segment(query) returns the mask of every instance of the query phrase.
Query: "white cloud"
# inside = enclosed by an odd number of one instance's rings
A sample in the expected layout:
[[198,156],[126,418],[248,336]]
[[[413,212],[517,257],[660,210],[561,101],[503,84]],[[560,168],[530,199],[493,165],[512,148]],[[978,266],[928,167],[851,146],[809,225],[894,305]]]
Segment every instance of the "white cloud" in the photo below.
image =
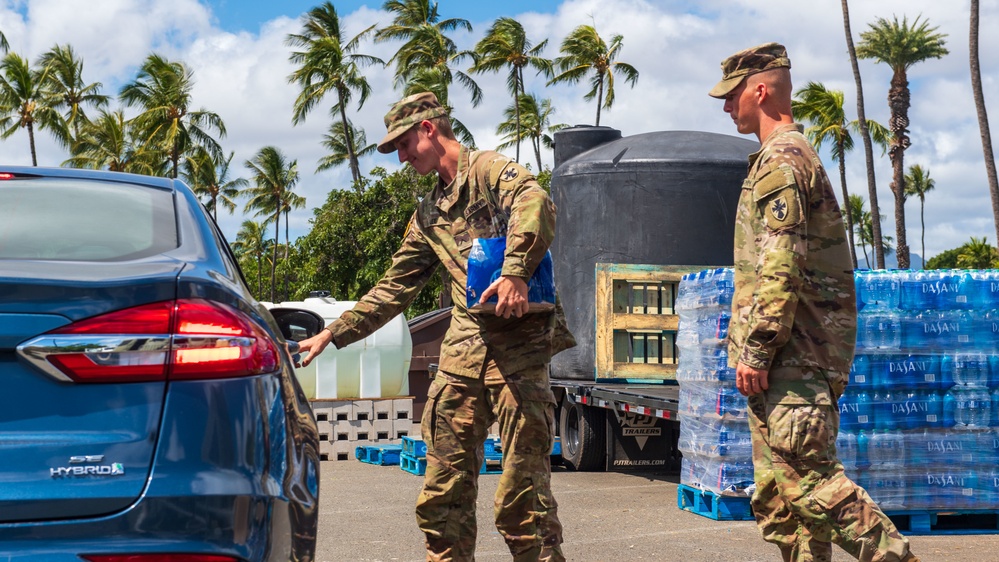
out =
[[[278,146],[290,159],[297,159],[303,176],[297,191],[307,197],[310,209],[323,203],[329,190],[349,186],[348,169],[313,174],[323,150],[319,143],[331,120],[325,108],[317,108],[297,128],[291,125],[291,105],[298,90],[286,80],[292,70],[284,37],[300,29],[300,21],[282,16],[244,33],[223,32],[208,9],[196,0],[35,0],[0,4],[0,25],[15,51],[34,59],[53,45],[70,43],[86,62],[85,79],[105,84],[105,93],[115,94],[152,50],[187,63],[195,72],[194,106],[221,114],[229,131],[222,147],[236,152],[234,173],[244,174],[242,163],[266,145]],[[577,25],[594,24],[605,39],[621,33],[625,44],[617,59],[635,65],[641,75],[634,90],[618,77],[616,106],[601,113],[601,122],[630,135],[659,130],[699,130],[736,135],[719,102],[705,95],[720,76],[719,61],[736,50],[775,39],[787,45],[797,86],[815,80],[845,92],[848,116],[856,115],[855,88],[845,42],[839,2],[811,3],[789,0],[761,3],[749,0],[565,0],[552,13],[498,14],[518,17],[533,42],[549,38],[545,56],[556,57],[561,40]],[[948,57],[914,66],[909,73],[913,89],[910,114],[913,144],[905,162],[927,165],[938,187],[926,197],[927,252],[930,256],[963,243],[973,236],[995,238],[976,115],[969,88],[967,10],[931,0],[887,0],[850,3],[854,42],[876,17],[923,17],[947,36]],[[469,127],[483,148],[497,145],[496,123],[510,102],[503,73],[473,76],[486,93],[482,105],[472,109],[467,93],[457,85],[450,92],[456,115]],[[999,101],[994,92],[999,80],[999,62],[989,54],[999,52],[999,34],[988,33],[999,24],[999,0],[983,0],[981,7],[981,54],[986,100],[991,112],[993,137],[999,138]],[[553,100],[556,122],[583,124],[594,121],[596,101],[583,101],[587,85],[546,87],[544,79],[528,73],[528,90]],[[373,92],[360,112],[352,105],[352,121],[366,130],[369,142],[376,142],[383,134],[382,116],[399,94],[393,87],[392,69],[370,68],[367,73]],[[891,70],[871,61],[861,61],[867,117],[887,123],[886,96]],[[878,194],[886,233],[894,234],[890,165],[876,148]],[[392,19],[374,3],[342,16],[350,36],[373,24],[385,25]],[[849,190],[868,198],[862,146],[858,138],[857,147],[847,158]],[[25,135],[20,132],[0,143],[0,162],[30,164]],[[38,133],[40,163],[57,166],[67,155],[43,132]],[[919,251],[919,204],[907,204],[908,238],[913,251]],[[473,21],[474,34],[454,34],[460,48],[471,49],[492,21]],[[398,44],[375,43],[364,42],[360,51],[389,60]],[[379,155],[362,160],[362,171],[377,166],[398,167],[395,155]],[[307,232],[310,210],[293,214],[293,235]],[[232,238],[243,217],[224,217],[223,228]],[[826,152],[824,158],[836,182],[835,164]],[[464,16],[458,11],[440,14],[446,18]],[[534,160],[526,151],[521,159]]]

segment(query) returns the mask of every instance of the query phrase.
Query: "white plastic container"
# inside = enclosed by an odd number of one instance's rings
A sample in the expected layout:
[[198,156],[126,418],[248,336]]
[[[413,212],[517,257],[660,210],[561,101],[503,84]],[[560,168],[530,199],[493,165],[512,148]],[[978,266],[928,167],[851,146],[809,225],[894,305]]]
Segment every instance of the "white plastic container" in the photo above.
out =
[[[412,354],[412,341],[410,331],[404,315],[398,315],[370,336],[338,350],[331,344],[307,367],[297,369],[296,374],[308,398],[318,400],[393,397],[409,395],[409,380],[408,375]],[[308,298],[304,301],[283,302],[276,306],[310,310],[322,316],[328,324],[355,305],[356,301],[340,301],[328,298]]]

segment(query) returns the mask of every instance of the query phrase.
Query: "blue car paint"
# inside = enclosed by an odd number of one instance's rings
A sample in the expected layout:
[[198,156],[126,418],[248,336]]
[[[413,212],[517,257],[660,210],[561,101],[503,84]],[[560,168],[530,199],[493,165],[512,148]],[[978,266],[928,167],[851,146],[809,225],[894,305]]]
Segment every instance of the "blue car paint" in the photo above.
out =
[[[190,188],[172,180],[105,172],[5,168],[0,171],[52,177],[89,178],[174,190],[179,248],[132,262],[109,264],[73,263],[71,282],[59,282],[69,268],[65,263],[0,260],[0,373],[23,376],[18,389],[31,397],[18,408],[1,397],[0,421],[0,488],[18,478],[15,456],[5,468],[12,442],[78,433],[70,451],[56,453],[60,439],[55,439],[48,463],[57,462],[57,455],[103,453],[110,463],[120,453],[128,478],[93,485],[65,486],[60,494],[44,477],[29,485],[22,482],[9,497],[0,492],[2,511],[20,519],[0,523],[0,554],[16,559],[75,560],[83,553],[202,552],[237,556],[246,560],[311,559],[314,555],[318,508],[318,435],[310,406],[295,378],[289,357],[282,352],[280,370],[272,374],[222,380],[88,385],[52,382],[4,353],[12,344],[66,323],[121,308],[172,299],[202,298],[229,304],[249,315],[277,342],[283,342],[274,319],[253,299],[209,218]],[[38,399],[66,399],[58,414],[31,419],[31,404]],[[102,401],[116,413],[103,422],[83,406]],[[51,390],[60,384],[69,387],[65,396]],[[86,294],[87,298],[59,299],[69,293]],[[73,503],[90,509],[88,514],[73,510]],[[114,408],[114,404],[146,404],[134,407]]]

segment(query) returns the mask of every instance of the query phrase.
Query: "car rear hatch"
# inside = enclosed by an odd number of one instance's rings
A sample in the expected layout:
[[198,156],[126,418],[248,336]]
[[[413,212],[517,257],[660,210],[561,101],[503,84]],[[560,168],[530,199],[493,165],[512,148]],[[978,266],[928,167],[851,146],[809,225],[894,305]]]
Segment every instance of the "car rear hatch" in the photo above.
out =
[[0,182],[0,506],[0,522],[55,520],[111,514],[134,503],[144,490],[152,462],[167,384],[166,368],[154,366],[168,354],[170,326],[153,320],[169,316],[169,308],[176,297],[177,277],[185,264],[160,254],[164,249],[178,246],[171,191],[128,184],[36,178],[25,182],[15,178]]

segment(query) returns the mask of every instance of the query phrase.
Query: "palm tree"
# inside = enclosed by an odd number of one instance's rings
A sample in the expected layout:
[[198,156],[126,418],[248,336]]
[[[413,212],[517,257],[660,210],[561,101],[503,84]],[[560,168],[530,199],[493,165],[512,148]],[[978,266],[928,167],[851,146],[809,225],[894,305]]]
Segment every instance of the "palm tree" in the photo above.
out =
[[571,84],[576,84],[587,74],[592,71],[591,90],[584,96],[584,100],[598,99],[595,125],[599,126],[601,107],[610,109],[615,99],[614,74],[618,72],[624,75],[626,81],[634,87],[640,74],[632,65],[614,60],[623,48],[623,35],[614,35],[609,45],[601,38],[593,26],[581,25],[573,30],[563,41],[560,48],[562,55],[552,62],[559,72],[549,81],[549,85],[565,82]]
[[989,245],[985,236],[980,239],[972,237],[969,243],[964,245],[957,257],[957,265],[959,268],[972,269],[988,269],[996,267],[999,257],[995,246]]
[[987,113],[984,98],[979,59],[979,0],[971,0],[970,29],[969,37],[970,49],[970,64],[972,89],[980,128],[984,158],[992,203],[997,239],[999,241],[999,178],[994,157]]
[[265,236],[266,222],[260,223],[250,220],[244,220],[233,244],[232,248],[235,255],[240,258],[249,257],[256,260],[257,268],[257,289],[256,294],[258,298],[262,298],[262,262],[268,246]]
[[217,220],[217,211],[219,204],[227,209],[231,214],[236,208],[235,198],[241,194],[241,189],[248,185],[248,181],[243,178],[229,179],[230,167],[235,152],[230,152],[228,157],[220,160],[215,158],[203,147],[197,147],[185,161],[182,167],[181,176],[198,196],[207,198],[205,205],[206,209],[212,213],[213,218]]
[[552,62],[540,55],[548,43],[547,39],[532,47],[521,24],[513,18],[505,17],[496,20],[483,38],[476,44],[475,51],[478,56],[477,63],[469,70],[474,73],[497,72],[508,66],[509,72],[507,80],[514,101],[516,128],[516,161],[520,161],[521,118],[519,101],[525,93],[523,71],[526,66],[532,67],[540,74],[551,77],[552,73]]
[[872,141],[865,112],[863,88],[855,46],[853,41],[849,15],[848,0],[841,0],[841,7],[843,15],[846,40],[857,91],[857,109],[858,121],[864,146],[867,175],[868,193],[870,199],[873,230],[873,238],[876,242],[875,247],[876,264],[879,269],[883,269],[885,265],[884,255],[882,249],[881,217],[878,200],[873,155]]
[[[372,90],[366,79],[360,72],[360,65],[385,64],[380,58],[355,52],[361,40],[374,30],[374,24],[349,40],[343,35],[340,19],[332,3],[326,2],[301,16],[302,30],[300,34],[289,34],[286,39],[286,44],[304,49],[291,53],[290,60],[299,67],[289,76],[289,81],[298,84],[301,90],[294,103],[293,123],[297,125],[305,120],[308,113],[331,91],[336,93],[336,102],[332,108],[332,112],[338,112],[341,123],[346,124],[348,120],[346,111],[354,92],[358,94],[358,108],[362,107]],[[352,127],[345,127],[345,146],[353,181],[357,182],[361,178]]]
[[81,124],[85,124],[88,120],[84,107],[88,105],[97,109],[108,106],[109,96],[100,93],[102,85],[99,81],[87,85],[82,77],[83,59],[77,57],[71,45],[62,46],[57,45],[39,58],[37,65],[49,69],[44,87],[46,95],[51,97],[49,103],[53,108],[65,110],[64,120],[67,132],[72,131],[72,136],[61,139],[68,147],[79,138]]
[[456,43],[445,34],[460,28],[471,33],[473,28],[468,20],[457,18],[441,20],[438,11],[438,3],[427,0],[387,0],[381,8],[395,15],[392,24],[376,31],[375,41],[400,40],[405,42],[389,62],[396,61],[395,77],[397,85],[406,85],[415,76],[421,76],[421,82],[426,83],[428,79],[427,72],[432,70],[433,80],[442,87],[438,90],[421,90],[434,92],[442,105],[449,108],[447,91],[455,79],[470,92],[473,106],[477,106],[482,101],[482,91],[472,78],[462,71],[451,69],[467,58],[475,62],[477,56],[471,51],[458,49]]
[[[507,108],[504,114],[506,119],[497,126],[497,133],[503,136],[504,142],[497,147],[498,150],[503,150],[522,140],[530,140],[536,159],[538,172],[542,172],[541,146],[552,149],[554,145],[551,136],[545,131],[555,131],[565,127],[565,125],[550,125],[550,119],[555,110],[552,106],[550,98],[539,101],[532,93],[520,96],[518,106],[515,110],[512,106]],[[519,125],[517,121],[518,115],[520,120]]]
[[202,109],[195,111],[190,110],[193,83],[193,72],[180,62],[172,62],[156,54],[150,54],[142,65],[134,81],[125,85],[120,92],[120,99],[128,107],[139,106],[143,112],[134,119],[144,143],[163,148],[172,166],[171,177],[178,178],[180,157],[187,154],[197,146],[203,146],[214,158],[222,158],[222,151],[218,141],[209,134],[214,130],[223,139],[226,134],[224,122],[216,113]]
[[291,210],[305,208],[306,204],[306,199],[286,189],[281,202],[281,207],[285,217],[284,274],[284,300],[287,301],[289,297],[288,282],[288,263],[290,246],[289,233],[289,227],[290,223],[289,216]]
[[[870,269],[870,261],[867,254],[867,245],[871,245],[872,249],[876,249],[873,236],[873,218],[870,212],[863,210],[864,200],[858,196],[854,196],[851,196],[851,211],[854,215],[854,224],[864,252],[867,265]],[[880,249],[882,254],[890,254],[893,250],[892,243],[893,237],[884,235]],[[860,199],[855,203],[854,197],[855,197]],[[855,210],[854,206],[855,204],[860,205]]]
[[910,27],[906,17],[900,24],[896,17],[890,22],[883,18],[878,18],[877,22],[870,25],[868,31],[861,33],[862,42],[857,49],[857,54],[860,58],[871,59],[887,64],[893,72],[888,98],[892,139],[888,152],[893,168],[893,179],[890,187],[895,197],[895,215],[897,243],[896,251],[900,268],[909,268],[909,249],[906,241],[904,203],[905,196],[904,177],[904,152],[911,144],[908,136],[910,97],[907,76],[908,69],[915,64],[933,58],[940,58],[949,53],[945,47],[944,34],[935,33],[937,28],[929,28],[928,22],[916,18]]
[[63,166],[90,169],[104,169],[117,172],[126,172],[150,175],[162,175],[166,161],[164,153],[152,147],[147,147],[135,139],[132,124],[125,120],[123,112],[119,110],[112,112],[101,110],[97,118],[83,126],[77,139],[72,146],[72,157],[63,162]]
[[[831,157],[838,162],[843,198],[844,203],[849,201],[846,177],[845,154],[854,148],[854,141],[850,131],[858,131],[859,121],[847,122],[844,107],[844,95],[842,91],[828,89],[821,83],[809,82],[805,87],[795,92],[795,98],[792,102],[792,109],[794,116],[812,124],[805,132],[818,151],[826,140],[832,141]],[[890,133],[883,125],[870,120],[868,124],[875,141],[884,148],[887,144]],[[850,245],[854,269],[858,265],[856,252],[851,235]],[[852,218],[849,213],[845,213],[847,232],[853,232]]]
[[[337,121],[331,123],[328,133],[323,136],[322,145],[331,152],[320,159],[316,169],[317,173],[335,168],[349,162],[350,154],[348,148],[349,139],[351,139],[357,148],[355,153],[357,157],[365,156],[373,153],[376,148],[376,144],[368,144],[365,132],[354,127],[348,119],[346,125],[352,133],[348,136],[343,122]],[[362,185],[355,182],[357,186]]]
[[250,199],[245,205],[245,212],[255,211],[255,216],[270,216],[275,224],[274,245],[271,268],[271,291],[270,300],[274,302],[275,296],[277,252],[280,216],[284,210],[285,192],[291,190],[299,179],[297,160],[288,162],[279,149],[271,145],[261,149],[252,159],[245,162],[246,167],[251,171],[253,186],[244,191]]
[[856,238],[859,239],[865,259],[866,267],[871,268],[870,261],[867,250],[867,241],[864,235],[864,218],[865,214],[869,217],[871,213],[867,213],[864,209],[865,202],[862,196],[853,194],[848,196],[849,203],[845,213],[849,218],[851,224],[853,225],[850,231],[851,242],[851,246],[855,248],[852,239]]
[[7,39],[1,30],[0,33],[0,52],[6,54],[9,50],[9,44]]
[[47,69],[32,69],[27,60],[15,53],[8,53],[0,62],[0,138],[7,139],[19,129],[24,127],[27,131],[33,166],[37,166],[37,155],[35,141],[35,123],[40,128],[58,128],[59,115],[48,103],[42,90],[47,78]]
[[926,259],[925,248],[925,221],[924,217],[925,199],[926,193],[934,189],[935,185],[935,181],[930,177],[929,171],[918,164],[910,166],[909,171],[905,178],[905,197],[916,196],[920,199],[921,241],[921,254],[924,264]]

